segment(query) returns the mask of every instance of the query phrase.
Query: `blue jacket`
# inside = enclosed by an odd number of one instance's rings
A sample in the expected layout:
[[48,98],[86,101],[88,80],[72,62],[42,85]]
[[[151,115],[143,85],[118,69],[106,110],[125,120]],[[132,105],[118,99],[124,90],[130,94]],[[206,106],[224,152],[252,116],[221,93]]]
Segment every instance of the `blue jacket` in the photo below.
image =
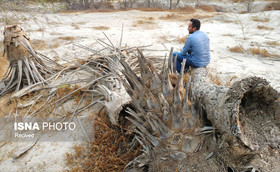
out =
[[184,55],[190,54],[190,58],[187,59],[191,61],[192,61],[196,68],[197,67],[203,67],[209,64],[210,62],[210,42],[209,38],[207,34],[201,31],[198,30],[188,36],[187,38],[184,46],[180,53],[180,54],[186,56]]

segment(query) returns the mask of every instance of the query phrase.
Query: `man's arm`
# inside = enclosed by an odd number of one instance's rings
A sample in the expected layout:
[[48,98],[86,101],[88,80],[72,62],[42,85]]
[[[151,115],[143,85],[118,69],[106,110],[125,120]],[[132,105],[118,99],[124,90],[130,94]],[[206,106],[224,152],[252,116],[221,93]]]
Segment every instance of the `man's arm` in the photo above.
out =
[[181,55],[186,55],[189,50],[192,50],[190,49],[192,40],[190,36],[188,36],[186,40],[185,44],[182,50],[180,51]]

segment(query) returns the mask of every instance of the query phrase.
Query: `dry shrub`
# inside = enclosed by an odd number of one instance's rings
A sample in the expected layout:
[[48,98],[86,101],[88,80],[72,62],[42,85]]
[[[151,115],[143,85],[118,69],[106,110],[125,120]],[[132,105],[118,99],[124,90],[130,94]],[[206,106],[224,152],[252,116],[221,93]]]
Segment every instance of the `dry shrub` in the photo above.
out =
[[109,30],[109,27],[105,26],[100,26],[96,27],[92,27],[96,30]]
[[273,57],[278,55],[270,54],[266,49],[262,49],[259,47],[257,48],[249,48],[248,51],[253,55],[260,55],[264,57]]
[[229,50],[229,51],[239,53],[244,53],[245,51],[243,47],[239,45],[239,46],[230,47]]
[[261,18],[257,16],[253,16],[252,19],[253,21],[260,22],[269,22],[270,20],[270,18],[266,17],[268,18]]
[[276,46],[280,46],[280,44],[276,41],[267,41],[265,42],[267,45]]
[[207,5],[196,5],[195,7],[196,9],[200,9],[207,12],[215,12],[215,10],[213,6]]
[[263,26],[259,25],[258,24],[257,29],[262,30],[274,30],[274,28]]
[[141,147],[137,144],[132,148],[129,143],[134,135],[126,134],[122,127],[119,128],[111,124],[103,110],[98,117],[95,118],[95,122],[94,126],[95,130],[95,142],[85,143],[80,145],[74,146],[74,153],[67,153],[66,156],[67,165],[71,168],[70,171],[117,171],[122,171],[127,163],[134,159],[134,158],[140,154]]
[[271,3],[266,5],[264,9],[264,11],[279,10],[280,10],[280,2],[271,2]]
[[34,39],[32,40],[31,41],[31,42],[33,46],[34,49],[37,50],[41,50],[46,49],[47,45],[45,41],[44,40]]
[[176,41],[179,43],[185,44],[183,43],[185,43],[188,36],[189,35],[186,35],[182,37],[178,37]]

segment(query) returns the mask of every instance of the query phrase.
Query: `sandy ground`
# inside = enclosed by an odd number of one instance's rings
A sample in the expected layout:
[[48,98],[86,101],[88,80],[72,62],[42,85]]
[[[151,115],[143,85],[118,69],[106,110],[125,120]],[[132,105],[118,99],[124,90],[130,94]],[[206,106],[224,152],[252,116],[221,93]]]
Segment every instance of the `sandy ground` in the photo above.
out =
[[[62,63],[62,59],[84,58],[89,56],[90,52],[74,46],[73,43],[78,43],[94,49],[102,49],[101,45],[96,42],[95,39],[101,39],[107,42],[103,32],[108,36],[115,46],[119,45],[121,35],[122,25],[124,29],[122,41],[122,46],[138,46],[151,45],[144,50],[144,54],[148,56],[152,55],[162,59],[168,53],[171,47],[178,51],[184,46],[178,40],[188,34],[187,25],[190,18],[200,18],[202,23],[201,30],[205,32],[209,35],[211,43],[211,62],[208,67],[210,72],[214,77],[218,78],[223,85],[225,85],[245,77],[252,76],[258,76],[267,79],[276,90],[280,91],[280,51],[279,53],[280,43],[279,37],[280,29],[280,11],[261,12],[248,14],[214,13],[204,12],[199,10],[194,13],[151,12],[132,10],[128,11],[97,13],[84,13],[40,14],[36,14],[37,21],[31,20],[19,21],[20,25],[28,32],[36,50]],[[0,143],[0,171],[27,171],[39,169],[47,171],[57,171],[67,169],[65,162],[65,152],[71,151],[71,147],[76,143],[70,142],[57,142],[53,143],[45,142],[38,143],[21,158],[14,160],[11,155],[14,148],[21,146],[20,143]],[[267,51],[277,57],[263,57],[260,55],[253,55],[249,53],[248,48],[259,48],[268,50]],[[230,52],[228,48],[241,45],[246,51],[243,53]],[[271,29],[261,30],[257,26],[264,26]],[[269,46],[268,42],[275,42]],[[24,14],[27,17],[32,15]]]

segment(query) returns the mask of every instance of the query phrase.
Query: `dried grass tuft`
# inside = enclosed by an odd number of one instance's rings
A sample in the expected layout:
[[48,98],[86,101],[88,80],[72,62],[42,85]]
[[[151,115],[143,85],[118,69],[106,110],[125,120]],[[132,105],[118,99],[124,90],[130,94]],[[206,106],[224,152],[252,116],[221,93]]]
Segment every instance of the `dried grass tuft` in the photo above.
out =
[[230,47],[229,50],[229,51],[237,53],[244,53],[245,51],[243,47],[239,45],[239,46]]
[[119,128],[111,124],[103,110],[100,114],[95,120],[95,141],[74,146],[74,153],[67,153],[66,156],[67,165],[71,168],[70,171],[122,171],[127,163],[131,161],[141,153],[140,151],[141,147],[138,145],[131,147],[128,143],[132,140],[132,135],[126,134],[122,128],[122,127]]
[[140,26],[145,28],[146,29],[155,29],[156,27],[156,23],[153,18],[149,17],[150,18],[146,18],[133,22],[135,23],[131,26],[136,27]]
[[276,42],[278,41],[267,41],[265,42],[267,45],[276,46],[280,46],[280,43]]
[[59,39],[68,41],[72,41],[76,39],[75,37],[69,36],[61,36],[57,38]]
[[92,27],[96,30],[109,30],[109,27],[105,26],[100,26],[96,27]]
[[262,30],[274,30],[274,28],[263,26],[259,25],[258,24],[257,29]]
[[147,24],[155,24],[155,22],[148,20],[139,20],[135,23],[140,25]]
[[256,22],[269,22],[270,20],[270,18],[266,17],[268,18],[261,18],[257,16],[252,16],[252,20]]
[[260,55],[264,57],[269,57],[273,56],[273,55],[269,53],[266,49],[262,49],[259,47],[257,48],[250,48],[247,50],[251,53],[249,54],[256,55]]

